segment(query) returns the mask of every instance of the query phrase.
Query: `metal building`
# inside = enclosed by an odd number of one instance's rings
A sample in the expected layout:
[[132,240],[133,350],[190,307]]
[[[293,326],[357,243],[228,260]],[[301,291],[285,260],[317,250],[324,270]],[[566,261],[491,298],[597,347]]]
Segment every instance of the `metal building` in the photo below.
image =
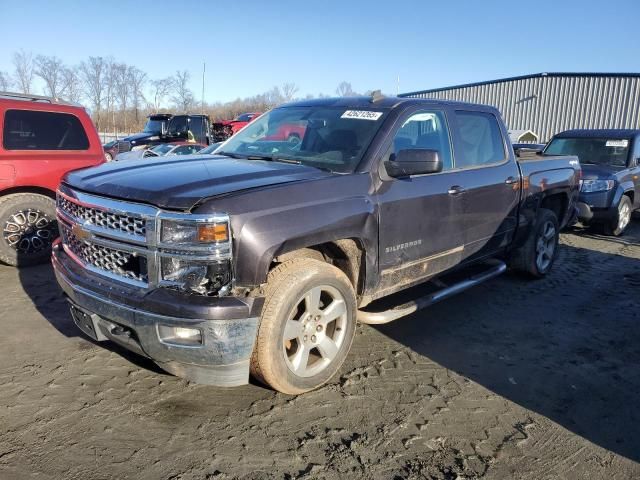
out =
[[407,93],[399,96],[445,99],[493,105],[500,110],[509,130],[533,131],[541,141],[548,141],[554,133],[573,128],[640,128],[640,74],[626,73],[541,73],[530,75]]

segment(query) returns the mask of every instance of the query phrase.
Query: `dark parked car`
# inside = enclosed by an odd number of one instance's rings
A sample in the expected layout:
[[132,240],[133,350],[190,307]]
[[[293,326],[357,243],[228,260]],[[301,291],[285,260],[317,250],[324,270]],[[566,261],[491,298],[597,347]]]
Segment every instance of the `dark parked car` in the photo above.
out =
[[545,148],[545,144],[533,143],[514,143],[512,146],[515,152],[517,153],[521,150],[530,151],[541,151]]
[[[551,270],[558,246],[559,231],[574,219],[581,167],[576,157],[531,157],[516,159],[498,111],[493,107],[424,99],[388,98],[377,94],[371,97],[308,100],[279,107],[261,116],[224,143],[213,155],[196,155],[182,161],[164,160],[109,165],[68,174],[59,192],[58,209],[63,240],[53,251],[56,278],[71,301],[73,318],[80,329],[96,341],[109,340],[151,358],[165,370],[196,382],[228,386],[248,383],[249,374],[280,391],[296,395],[328,382],[344,361],[354,337],[356,322],[387,323],[502,273],[510,266],[533,277],[543,277]],[[271,130],[301,121],[305,132],[300,142],[264,140]],[[399,301],[390,295],[433,279],[428,292]]]
[[606,234],[619,236],[623,234],[631,220],[633,210],[640,208],[640,130],[568,130],[554,136],[544,152],[549,155],[577,155],[582,165],[582,177],[580,199],[578,204],[579,218],[583,224],[595,224],[603,227]]
[[118,145],[118,140],[113,140],[103,145],[104,155],[107,162],[111,161],[117,156],[119,152]]

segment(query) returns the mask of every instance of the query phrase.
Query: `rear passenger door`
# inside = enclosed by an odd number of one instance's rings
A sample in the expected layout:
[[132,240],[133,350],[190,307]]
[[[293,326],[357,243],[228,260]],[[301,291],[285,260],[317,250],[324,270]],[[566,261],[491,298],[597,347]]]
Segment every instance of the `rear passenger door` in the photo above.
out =
[[520,194],[519,170],[512,152],[506,144],[504,131],[498,118],[492,112],[468,109],[455,111],[454,119],[456,141],[455,174],[461,189],[460,196],[463,200],[464,259],[468,261],[493,254],[509,245],[515,232]]

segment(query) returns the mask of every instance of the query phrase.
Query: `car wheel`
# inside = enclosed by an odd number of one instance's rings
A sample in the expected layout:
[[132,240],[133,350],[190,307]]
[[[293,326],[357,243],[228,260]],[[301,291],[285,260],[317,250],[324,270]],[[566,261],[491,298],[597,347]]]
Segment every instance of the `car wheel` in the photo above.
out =
[[113,159],[112,155],[108,152],[105,152],[105,158],[106,162],[109,162],[113,160]]
[[21,193],[9,195],[0,199],[0,227],[2,231],[0,238],[0,261],[13,266],[25,266],[48,262],[51,254],[51,246],[58,234],[58,229],[56,220],[55,201],[48,197],[36,194]]
[[344,273],[335,267],[319,260],[303,258],[283,263],[270,272],[265,292],[265,303],[251,363],[251,370],[254,377],[278,391],[289,394],[298,394],[317,388],[325,383],[335,374],[346,358],[354,336],[356,323],[356,301],[352,285]]
[[632,208],[632,204],[629,196],[623,195],[618,205],[616,218],[610,223],[604,224],[604,233],[608,235],[617,236],[622,235],[628,226],[631,220]]
[[541,278],[549,273],[555,260],[558,248],[559,238],[559,225],[558,220],[554,212],[547,209],[539,208],[537,218],[531,234],[525,244],[520,247],[513,252],[510,259],[510,266],[515,270],[525,273],[534,278]]

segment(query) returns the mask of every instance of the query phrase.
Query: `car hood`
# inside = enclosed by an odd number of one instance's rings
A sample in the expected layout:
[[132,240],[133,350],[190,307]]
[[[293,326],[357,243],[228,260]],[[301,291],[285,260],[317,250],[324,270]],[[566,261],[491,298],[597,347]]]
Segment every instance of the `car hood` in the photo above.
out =
[[620,167],[605,165],[585,164],[581,164],[582,174],[582,180],[609,179],[613,179],[618,171],[625,169],[624,167]]
[[89,193],[149,204],[172,210],[189,210],[204,199],[250,189],[292,182],[322,178],[333,174],[310,167],[270,161],[231,159],[227,157],[207,155],[176,159],[160,157],[149,162],[117,162],[107,163],[97,167],[70,172],[63,180],[67,185]]

